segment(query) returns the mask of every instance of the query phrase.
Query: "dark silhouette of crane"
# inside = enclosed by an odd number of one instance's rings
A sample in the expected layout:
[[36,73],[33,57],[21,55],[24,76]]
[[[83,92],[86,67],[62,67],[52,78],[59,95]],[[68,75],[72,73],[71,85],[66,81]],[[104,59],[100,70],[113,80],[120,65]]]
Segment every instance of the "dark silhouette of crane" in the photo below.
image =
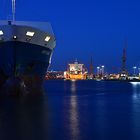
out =
[[125,47],[126,48],[123,48],[122,60],[122,64],[120,76],[121,79],[127,79],[128,73],[126,67],[126,61],[127,59],[126,54],[127,42],[126,40]]
[[126,73],[126,48],[123,49],[122,64],[122,69],[120,70],[124,73]]
[[90,75],[94,74],[93,73],[93,61],[91,56],[90,65]]

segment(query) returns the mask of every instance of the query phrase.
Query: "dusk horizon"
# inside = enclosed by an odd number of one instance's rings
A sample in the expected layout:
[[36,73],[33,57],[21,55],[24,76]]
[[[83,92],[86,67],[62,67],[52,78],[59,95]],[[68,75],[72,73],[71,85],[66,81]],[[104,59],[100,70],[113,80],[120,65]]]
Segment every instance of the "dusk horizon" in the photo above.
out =
[[72,0],[68,1],[62,0],[38,0],[0,0],[0,92],[0,140],[7,140],[11,139],[18,140],[107,140],[140,140],[140,53],[140,1],[134,0],[133,1],[121,0],[114,1],[110,0]]

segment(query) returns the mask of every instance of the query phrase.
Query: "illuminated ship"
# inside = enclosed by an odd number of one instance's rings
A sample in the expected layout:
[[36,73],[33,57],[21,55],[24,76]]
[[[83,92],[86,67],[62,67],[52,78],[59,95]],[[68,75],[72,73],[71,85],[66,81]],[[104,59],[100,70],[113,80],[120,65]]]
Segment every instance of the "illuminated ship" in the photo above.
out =
[[68,64],[68,68],[67,71],[64,72],[64,78],[68,80],[82,80],[86,79],[87,76],[87,72],[85,67],[84,64],[80,64],[76,61],[72,64]]
[[55,45],[55,39],[50,23],[34,22],[27,22],[15,21],[14,19],[15,7],[14,9],[15,3],[15,1],[13,0],[13,20],[11,21],[0,21],[0,89],[4,90],[5,92],[5,88],[9,92],[20,92],[20,90],[24,90],[28,92],[40,92],[42,89],[42,85],[47,69],[51,62],[51,58]]

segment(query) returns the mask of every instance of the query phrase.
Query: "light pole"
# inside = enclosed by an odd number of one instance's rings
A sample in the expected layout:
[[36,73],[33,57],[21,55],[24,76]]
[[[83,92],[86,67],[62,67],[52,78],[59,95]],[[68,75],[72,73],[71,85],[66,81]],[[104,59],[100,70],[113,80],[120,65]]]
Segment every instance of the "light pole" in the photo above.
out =
[[138,67],[134,66],[133,68],[134,72],[134,76],[136,76],[136,68]]
[[99,75],[100,67],[98,65],[97,70],[97,75]]
[[102,77],[104,74],[104,65],[100,66],[102,67]]

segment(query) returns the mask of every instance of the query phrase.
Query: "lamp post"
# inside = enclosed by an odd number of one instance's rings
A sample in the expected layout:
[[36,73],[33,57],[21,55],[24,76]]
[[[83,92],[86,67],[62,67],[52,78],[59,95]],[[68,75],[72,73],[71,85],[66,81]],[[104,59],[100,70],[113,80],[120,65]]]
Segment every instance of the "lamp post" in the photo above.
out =
[[99,75],[100,71],[100,67],[98,65],[97,70],[97,75]]
[[135,77],[136,75],[136,68],[138,67],[135,66],[133,67],[134,73],[133,73]]
[[102,77],[104,74],[104,65],[100,66],[102,67]]

